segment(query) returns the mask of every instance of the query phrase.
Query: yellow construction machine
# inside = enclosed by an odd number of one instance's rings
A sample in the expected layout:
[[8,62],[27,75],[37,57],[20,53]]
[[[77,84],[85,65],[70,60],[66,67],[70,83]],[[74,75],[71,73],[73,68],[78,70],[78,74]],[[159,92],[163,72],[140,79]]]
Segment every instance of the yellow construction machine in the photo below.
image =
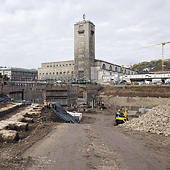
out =
[[127,114],[127,108],[123,108],[125,109],[121,109],[116,112],[115,113],[115,123],[114,124],[115,126],[119,124],[122,124],[128,121]]

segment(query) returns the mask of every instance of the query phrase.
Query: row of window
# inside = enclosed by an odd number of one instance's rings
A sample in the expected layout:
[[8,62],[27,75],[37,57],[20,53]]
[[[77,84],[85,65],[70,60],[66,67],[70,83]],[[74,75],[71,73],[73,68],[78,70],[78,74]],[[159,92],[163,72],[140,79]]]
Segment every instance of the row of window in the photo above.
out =
[[30,81],[35,79],[35,77],[13,77],[12,76],[11,81]]
[[[81,33],[82,32],[83,34],[84,30],[82,23],[80,26],[79,24],[79,32]],[[93,35],[94,33],[94,29],[93,25],[89,25],[91,26],[91,31]]]
[[37,75],[37,73],[25,72],[18,72],[12,71],[14,72],[3,72],[5,73],[1,72],[2,75],[24,75],[28,76]]
[[[112,67],[110,64],[109,71],[121,72],[125,73],[129,72],[128,73],[131,71],[124,69],[126,68],[122,69],[121,67],[114,67],[114,69],[113,71],[113,67],[112,69],[113,65]],[[103,70],[108,70],[106,68],[106,64],[103,64],[102,67]]]
[[68,66],[74,65],[74,63],[72,64],[66,64],[54,65],[48,65],[45,67],[55,67]]
[[[103,64],[102,67],[102,69],[106,70],[106,64]],[[113,71],[113,69],[111,65],[110,64],[109,70],[112,71]],[[117,72],[118,71],[118,67],[115,67],[114,70],[115,71]]]
[[54,74],[58,75],[61,74],[59,75],[66,74],[71,74],[69,73],[73,74],[73,71],[69,72],[71,71],[66,71],[68,72],[55,72],[57,73],[54,72],[50,73],[52,72],[46,73],[38,73],[41,75],[45,75],[43,74],[50,75],[56,75]]

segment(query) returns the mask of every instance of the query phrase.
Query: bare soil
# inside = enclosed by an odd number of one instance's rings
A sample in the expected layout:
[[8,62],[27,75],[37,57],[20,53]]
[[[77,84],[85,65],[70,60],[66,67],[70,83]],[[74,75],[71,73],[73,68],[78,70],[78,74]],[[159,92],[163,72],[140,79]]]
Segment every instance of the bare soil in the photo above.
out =
[[42,114],[47,116],[47,121],[40,124],[35,122],[35,127],[19,141],[13,144],[5,143],[0,143],[0,170],[7,170],[11,169],[16,170],[86,170],[96,169],[105,170],[163,170],[170,169],[169,156],[170,156],[169,151],[170,137],[166,137],[159,135],[134,131],[128,131],[128,130],[118,126],[114,126],[114,110],[110,109],[100,110],[96,109],[95,111],[83,114],[83,118],[80,124],[74,124],[64,123],[55,117],[52,111],[48,110],[46,114],[43,110]]

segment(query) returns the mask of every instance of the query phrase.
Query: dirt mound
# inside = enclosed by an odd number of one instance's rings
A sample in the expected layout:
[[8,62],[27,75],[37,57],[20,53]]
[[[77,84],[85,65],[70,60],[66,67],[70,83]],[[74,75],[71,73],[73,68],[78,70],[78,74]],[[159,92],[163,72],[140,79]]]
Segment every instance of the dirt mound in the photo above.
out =
[[143,131],[148,132],[160,134],[162,134],[166,136],[169,136],[170,134],[170,121],[169,123],[170,117],[170,111],[169,113],[170,107],[170,99],[168,102],[162,105],[155,107],[150,111],[147,113],[143,115],[138,118],[133,119],[130,121],[122,125],[121,126],[135,130]]

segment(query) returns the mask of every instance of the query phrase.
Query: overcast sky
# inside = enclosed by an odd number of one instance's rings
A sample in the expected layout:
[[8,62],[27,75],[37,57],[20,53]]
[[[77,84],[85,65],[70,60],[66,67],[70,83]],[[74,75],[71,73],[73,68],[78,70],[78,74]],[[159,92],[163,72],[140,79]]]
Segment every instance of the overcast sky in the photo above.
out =
[[[155,59],[161,59],[161,45],[159,45],[147,48],[138,48],[169,41],[170,41],[170,0],[87,0],[0,0],[0,66],[31,68],[39,68],[43,62],[54,62],[74,59],[74,24],[78,21],[83,20],[82,15],[86,13],[86,19],[91,21],[95,24],[96,32],[95,36],[96,40],[96,50],[95,54],[97,59],[104,60],[116,64],[128,66],[128,65],[144,61],[149,61]],[[165,46],[165,59],[170,58],[170,43]]]

